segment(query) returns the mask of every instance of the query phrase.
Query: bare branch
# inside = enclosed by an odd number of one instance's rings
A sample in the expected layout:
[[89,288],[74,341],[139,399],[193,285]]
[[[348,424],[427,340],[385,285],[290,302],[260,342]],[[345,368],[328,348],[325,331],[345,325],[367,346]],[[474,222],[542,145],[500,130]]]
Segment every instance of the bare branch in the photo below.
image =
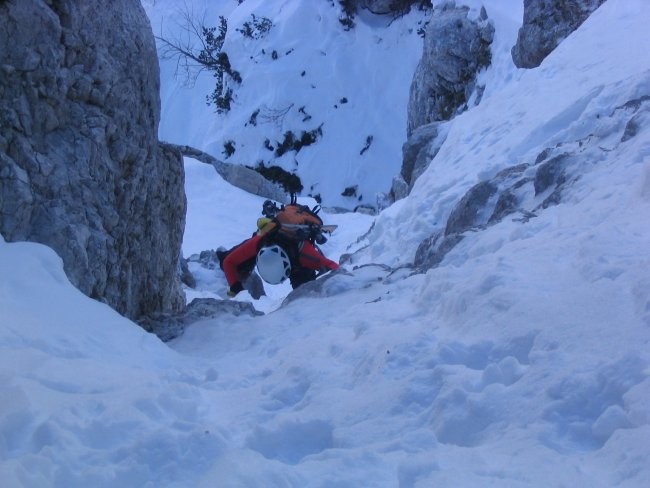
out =
[[212,71],[216,80],[216,85],[213,91],[206,99],[208,104],[215,104],[218,112],[228,111],[233,97],[233,89],[226,86],[226,74],[236,83],[241,83],[241,76],[237,71],[232,69],[228,56],[222,49],[227,31],[227,21],[223,16],[219,16],[219,25],[215,27],[205,27],[205,12],[200,20],[196,20],[193,13],[186,4],[184,10],[179,12],[181,22],[177,24],[176,35],[172,38],[168,38],[162,35],[155,36],[162,59],[176,59],[175,77],[183,73],[185,86],[193,86],[199,74],[204,70]]
[[263,105],[259,114],[259,118],[261,123],[273,123],[277,128],[281,129],[283,125],[285,117],[294,104],[292,103],[287,106],[282,108],[276,109],[270,108],[265,105]]
[[[197,77],[204,69],[212,69],[213,63],[207,63],[200,57],[201,53],[209,49],[201,33],[205,28],[205,11],[200,20],[196,20],[193,11],[186,3],[184,8],[178,10],[178,14],[182,21],[176,22],[177,34],[170,38],[163,36],[161,27],[161,35],[154,37],[158,43],[162,59],[176,59],[175,77],[181,73],[184,78],[184,85],[193,86]],[[196,46],[198,40],[199,46]]]

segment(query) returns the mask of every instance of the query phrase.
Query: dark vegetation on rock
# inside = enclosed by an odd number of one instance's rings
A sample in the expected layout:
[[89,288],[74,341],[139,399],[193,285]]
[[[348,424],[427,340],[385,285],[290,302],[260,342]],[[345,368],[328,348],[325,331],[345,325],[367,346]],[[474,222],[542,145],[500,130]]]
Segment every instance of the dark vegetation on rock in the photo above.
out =
[[303,190],[303,186],[299,177],[299,176],[294,173],[289,172],[280,167],[275,165],[269,166],[259,163],[256,167],[251,168],[261,175],[267,180],[276,183],[282,187],[287,194],[291,194],[293,193],[298,194]]
[[343,27],[347,30],[353,29],[355,25],[355,16],[361,10],[366,10],[374,14],[381,15],[388,15],[395,18],[405,15],[414,7],[424,10],[432,8],[432,0],[338,0],[339,7],[341,11],[339,21]]

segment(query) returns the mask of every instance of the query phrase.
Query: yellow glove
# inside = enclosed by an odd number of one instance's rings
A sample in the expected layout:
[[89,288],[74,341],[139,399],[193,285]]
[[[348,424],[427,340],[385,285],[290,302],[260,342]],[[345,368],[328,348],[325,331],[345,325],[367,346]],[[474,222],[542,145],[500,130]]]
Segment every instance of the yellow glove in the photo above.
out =
[[259,235],[263,235],[267,233],[273,229],[277,225],[271,219],[264,217],[257,219],[258,236]]

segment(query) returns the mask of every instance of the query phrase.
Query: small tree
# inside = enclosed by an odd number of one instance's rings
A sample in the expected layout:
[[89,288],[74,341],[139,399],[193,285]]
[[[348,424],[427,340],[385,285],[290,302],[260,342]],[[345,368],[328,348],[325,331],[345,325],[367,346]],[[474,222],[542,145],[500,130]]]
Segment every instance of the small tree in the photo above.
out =
[[339,17],[339,21],[344,27],[346,31],[350,30],[355,27],[354,16],[356,13],[356,3],[352,0],[339,0],[339,4],[341,8],[341,14]]
[[245,37],[252,39],[259,39],[265,36],[271,28],[273,24],[272,24],[271,20],[265,17],[258,17],[254,14],[251,13],[252,21],[248,22],[244,22],[241,29],[235,29],[239,32]]
[[180,25],[180,33],[177,37],[170,39],[160,36],[155,36],[160,46],[161,54],[164,59],[176,59],[176,74],[182,72],[187,85],[192,86],[200,73],[204,70],[212,71],[215,81],[215,88],[211,94],[205,97],[208,105],[213,104],[217,107],[218,112],[228,111],[233,97],[233,89],[226,86],[226,76],[240,84],[242,80],[240,74],[232,68],[227,54],[222,49],[227,31],[227,21],[223,16],[219,16],[219,27],[206,27],[203,19],[198,22],[187,9],[182,15],[183,21]]
[[265,166],[263,162],[258,162],[256,167],[252,168],[268,180],[280,184],[287,193],[299,193],[303,190],[303,186],[301,180],[296,174],[289,172],[278,166]]
[[233,155],[235,152],[235,141],[231,140],[229,140],[224,143],[224,150],[222,151],[226,158],[226,159]]
[[285,131],[283,142],[279,143],[275,150],[275,156],[280,157],[287,152],[292,151],[299,152],[302,147],[308,146],[316,142],[323,134],[322,125],[311,131],[302,131],[299,138],[291,131]]

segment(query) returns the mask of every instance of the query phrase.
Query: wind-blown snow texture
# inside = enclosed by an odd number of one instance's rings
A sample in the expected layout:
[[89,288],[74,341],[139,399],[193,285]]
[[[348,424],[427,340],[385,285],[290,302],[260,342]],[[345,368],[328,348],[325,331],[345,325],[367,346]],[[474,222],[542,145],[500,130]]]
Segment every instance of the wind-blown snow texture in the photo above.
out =
[[[164,344],[104,306],[85,297],[68,283],[55,253],[39,244],[0,242],[0,478],[3,486],[301,486],[505,486],[543,486],[644,487],[650,485],[650,274],[650,62],[649,5],[646,1],[609,0],[535,70],[517,71],[508,56],[521,18],[495,8],[487,13],[496,23],[494,66],[483,75],[488,86],[481,104],[455,119],[439,154],[408,196],[374,218],[355,214],[325,214],[325,221],[340,226],[323,249],[332,258],[355,251],[352,265],[318,282],[320,289],[277,309],[286,289],[267,286],[263,317],[225,317],[197,322],[171,344]],[[539,207],[548,194],[523,193],[519,211],[493,225],[472,229],[436,268],[415,276],[400,266],[412,261],[419,243],[445,224],[447,216],[470,187],[520,163],[533,172],[538,154],[555,147],[570,153],[558,203]],[[262,200],[227,186],[209,166],[186,159],[188,203],[184,255],[238,242],[252,232]],[[191,123],[197,138],[208,137],[210,114],[188,109],[177,116],[167,104],[167,131]],[[221,274],[200,269],[199,288],[187,296],[223,296],[226,284]],[[342,49],[340,30],[295,32]],[[268,2],[305,10],[312,2]],[[384,63],[399,62],[401,52],[388,50]],[[239,9],[259,5],[247,0]]]

